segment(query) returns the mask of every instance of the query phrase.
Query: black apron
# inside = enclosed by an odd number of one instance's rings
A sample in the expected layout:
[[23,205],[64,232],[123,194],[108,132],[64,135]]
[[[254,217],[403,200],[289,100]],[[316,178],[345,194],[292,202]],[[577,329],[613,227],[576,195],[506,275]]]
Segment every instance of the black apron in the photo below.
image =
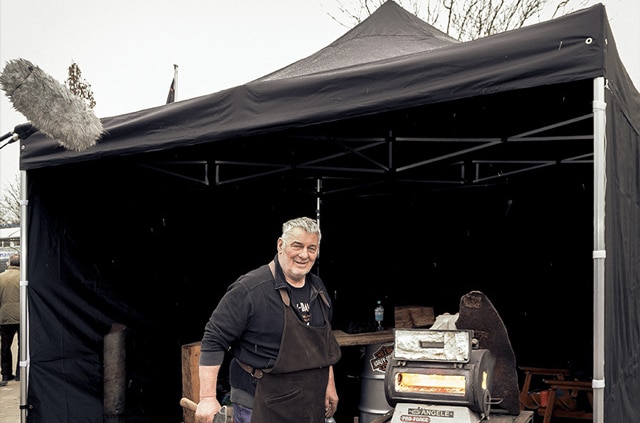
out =
[[334,364],[340,359],[341,351],[331,329],[324,304],[321,306],[325,322],[323,327],[308,326],[300,320],[291,306],[286,288],[280,291],[284,304],[285,323],[278,356],[274,368],[264,372],[262,377],[258,382],[254,399],[251,423],[324,423],[325,408],[324,406],[330,366]]

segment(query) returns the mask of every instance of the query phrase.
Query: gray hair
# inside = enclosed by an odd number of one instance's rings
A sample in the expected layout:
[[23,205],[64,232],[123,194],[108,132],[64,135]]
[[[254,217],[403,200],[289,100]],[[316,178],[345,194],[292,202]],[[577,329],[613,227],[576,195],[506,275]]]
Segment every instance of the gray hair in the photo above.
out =
[[318,244],[320,243],[321,237],[321,233],[320,228],[316,220],[306,217],[301,217],[299,218],[291,219],[283,224],[282,229],[282,233],[281,237],[285,243],[289,239],[291,232],[294,228],[301,228],[310,234],[318,234]]

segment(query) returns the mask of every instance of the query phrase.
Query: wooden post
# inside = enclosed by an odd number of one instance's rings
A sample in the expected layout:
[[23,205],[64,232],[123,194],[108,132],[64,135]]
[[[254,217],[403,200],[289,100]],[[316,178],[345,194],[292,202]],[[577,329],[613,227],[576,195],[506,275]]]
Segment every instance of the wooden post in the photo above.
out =
[[119,423],[125,421],[125,398],[126,376],[126,350],[125,335],[126,327],[120,324],[113,324],[110,332],[105,336],[104,343],[104,396],[103,400],[104,412],[104,423]]
[[[189,344],[182,345],[182,396],[189,399],[195,403],[199,403],[199,392],[200,388],[199,377],[199,369],[198,369],[200,353],[200,342],[197,342]],[[195,413],[187,408],[183,408],[183,415],[184,423],[195,423]]]

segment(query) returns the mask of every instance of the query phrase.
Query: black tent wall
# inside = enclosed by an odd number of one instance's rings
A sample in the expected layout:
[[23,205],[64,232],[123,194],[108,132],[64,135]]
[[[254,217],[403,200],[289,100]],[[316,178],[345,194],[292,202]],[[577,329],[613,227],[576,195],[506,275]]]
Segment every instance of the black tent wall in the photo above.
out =
[[[289,78],[258,81],[220,93],[103,120],[108,133],[97,146],[82,152],[68,152],[38,133],[22,143],[21,167],[28,175],[29,385],[29,422],[102,421],[102,339],[114,322],[127,325],[127,421],[180,421],[180,345],[199,340],[206,319],[227,285],[240,274],[271,259],[281,221],[300,214],[316,216],[316,196],[321,195],[322,251],[318,270],[336,297],[336,327],[370,319],[374,301],[386,295],[390,305],[419,304],[434,306],[437,313],[455,312],[460,296],[475,288],[486,293],[504,317],[520,365],[570,365],[586,378],[592,371],[594,184],[592,105],[594,77],[607,77],[606,305],[605,422],[638,421],[640,409],[634,400],[640,393],[640,336],[638,314],[638,146],[640,99],[618,59],[602,5],[549,22],[471,42],[314,73],[304,62],[295,65],[306,73]],[[545,126],[543,143],[517,137]],[[527,172],[526,159],[540,164]],[[318,177],[324,182],[320,195],[316,191]],[[402,169],[418,161],[430,163]]]
[[607,253],[605,273],[605,422],[633,421],[640,418],[636,393],[640,392],[640,321],[637,314],[640,309],[640,254],[637,234],[640,234],[640,130],[629,123],[640,117],[637,112],[629,113],[613,92],[607,99],[607,165],[606,237]]

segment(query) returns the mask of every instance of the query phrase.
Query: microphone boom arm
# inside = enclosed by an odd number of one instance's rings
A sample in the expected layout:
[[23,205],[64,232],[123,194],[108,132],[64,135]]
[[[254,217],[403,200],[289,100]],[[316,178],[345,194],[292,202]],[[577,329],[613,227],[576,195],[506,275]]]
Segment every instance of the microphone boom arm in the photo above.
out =
[[13,131],[9,132],[5,134],[0,137],[0,142],[10,137],[12,138],[0,147],[0,149],[20,139],[25,140],[29,137],[34,133],[39,131],[38,128],[34,127],[31,123],[27,122],[16,126]]

